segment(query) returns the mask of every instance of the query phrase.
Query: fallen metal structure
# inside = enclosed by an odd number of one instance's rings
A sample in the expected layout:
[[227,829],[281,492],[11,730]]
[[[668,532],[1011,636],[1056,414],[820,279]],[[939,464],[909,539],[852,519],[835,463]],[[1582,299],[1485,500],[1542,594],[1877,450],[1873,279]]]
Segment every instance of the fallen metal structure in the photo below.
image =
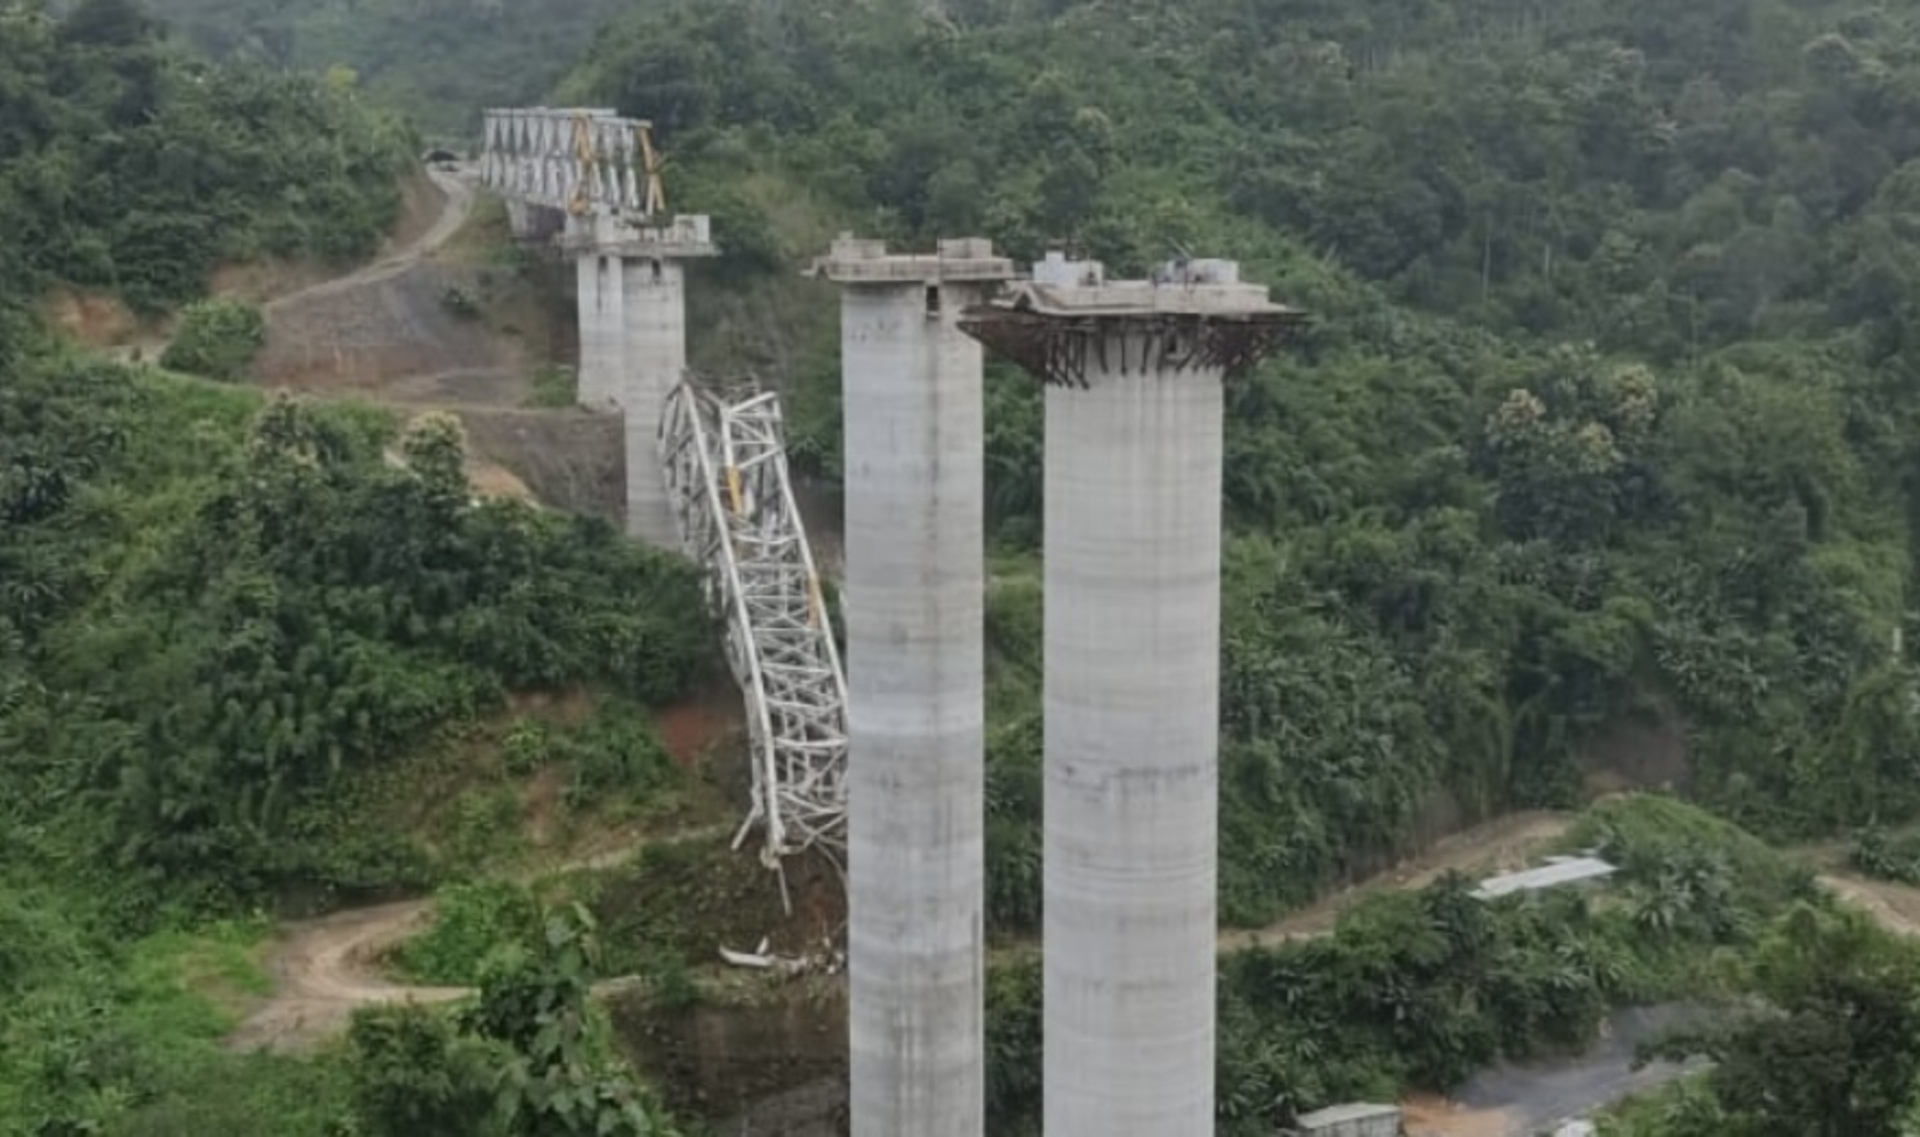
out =
[[746,391],[732,398],[685,380],[669,393],[658,437],[669,495],[685,553],[704,569],[708,604],[724,622],[727,659],[746,699],[754,780],[751,809],[733,844],[738,849],[757,826],[763,833],[761,860],[776,871],[784,858],[817,848],[839,862],[845,850],[847,723],[846,683],[815,566],[790,484],[780,403],[773,392]]

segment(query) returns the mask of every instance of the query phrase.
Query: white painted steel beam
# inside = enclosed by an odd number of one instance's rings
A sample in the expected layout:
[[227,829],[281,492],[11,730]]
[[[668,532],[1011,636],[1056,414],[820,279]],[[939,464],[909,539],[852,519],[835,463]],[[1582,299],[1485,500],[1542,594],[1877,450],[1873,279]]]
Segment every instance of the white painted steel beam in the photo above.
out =
[[683,381],[668,394],[658,442],[674,514],[686,554],[705,570],[707,602],[725,623],[727,659],[746,699],[753,769],[751,810],[734,843],[737,848],[756,827],[762,831],[762,862],[777,869],[782,859],[816,847],[835,857],[845,848],[846,685],[814,564],[789,479],[780,406],[773,393],[751,393],[731,399]]
[[642,120],[623,118],[604,108],[497,108],[484,113],[481,175],[483,184],[508,198],[575,213],[651,216],[665,208],[659,197],[657,163],[649,138],[650,125]]

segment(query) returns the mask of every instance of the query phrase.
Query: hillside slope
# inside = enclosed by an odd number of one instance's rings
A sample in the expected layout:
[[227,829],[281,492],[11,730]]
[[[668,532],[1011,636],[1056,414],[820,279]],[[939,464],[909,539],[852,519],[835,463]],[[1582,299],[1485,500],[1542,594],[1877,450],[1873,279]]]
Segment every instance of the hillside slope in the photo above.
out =
[[[1661,5],[1467,3],[1442,6],[974,0],[929,8],[836,2],[801,8],[725,0],[648,5],[598,38],[557,99],[618,106],[659,123],[680,205],[708,209],[737,256],[717,268],[722,289],[767,288],[812,249],[790,236],[794,201],[900,242],[980,230],[1022,258],[1062,240],[1129,272],[1180,249],[1227,254],[1318,318],[1311,337],[1233,392],[1228,423],[1223,890],[1232,917],[1257,922],[1429,832],[1518,805],[1571,805],[1594,783],[1673,782],[1770,835],[1809,833],[1920,809],[1920,724],[1900,710],[1919,688],[1907,623],[1916,402],[1908,330],[1909,193],[1920,169],[1920,31],[1911,19],[1856,0],[1722,0],[1676,13]],[[993,752],[995,918],[1005,928],[1036,919],[1036,588],[1008,584],[993,598],[1000,659]],[[1031,384],[998,368],[989,378],[988,490],[997,542],[1017,560],[1039,535],[1040,417]],[[788,343],[800,454],[824,475],[836,470],[835,371],[806,347],[831,338],[831,308],[793,311]]]

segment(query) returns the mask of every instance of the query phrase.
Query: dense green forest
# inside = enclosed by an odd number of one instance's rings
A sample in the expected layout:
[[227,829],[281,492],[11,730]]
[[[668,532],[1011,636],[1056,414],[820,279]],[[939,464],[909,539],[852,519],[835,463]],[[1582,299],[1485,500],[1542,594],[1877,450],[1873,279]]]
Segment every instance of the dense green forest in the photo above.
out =
[[[384,410],[320,406],[80,357],[34,328],[34,301],[55,284],[111,291],[153,312],[200,295],[216,265],[276,254],[348,260],[369,253],[394,219],[413,144],[408,130],[345,87],[241,62],[214,66],[169,47],[158,24],[126,0],[87,0],[57,20],[36,4],[0,4],[0,605],[0,981],[0,1133],[42,1136],[88,1133],[421,1133],[405,1112],[408,1042],[366,1026],[346,1053],[317,1063],[224,1054],[229,1012],[188,991],[188,978],[239,994],[257,987],[261,913],[292,891],[328,902],[419,888],[474,870],[510,833],[440,843],[395,825],[382,780],[396,764],[505,704],[507,693],[587,687],[636,705],[673,698],[705,663],[711,644],[689,567],[630,545],[603,523],[470,498],[458,423],[429,416],[404,429]],[[558,912],[535,949],[496,963],[456,1046],[486,1109],[464,1117],[459,1133],[670,1133],[608,1052],[579,980],[589,930]],[[610,720],[551,740],[590,797],[611,800],[658,783],[663,756]]]
[[271,256],[357,257],[371,251],[398,208],[397,174],[414,146],[400,121],[374,110],[348,90],[256,66],[212,67],[168,48],[159,25],[132,0],[90,0],[57,22],[38,4],[10,0],[0,5],[0,226],[10,254],[0,261],[0,298],[22,296],[54,280],[115,292],[139,309],[158,310],[198,295],[215,264]]
[[[796,459],[827,480],[839,469],[832,312],[790,274],[840,224],[904,242],[978,230],[1023,258],[1064,242],[1130,273],[1180,249],[1230,256],[1316,318],[1303,341],[1231,391],[1224,601],[1222,902],[1229,921],[1263,922],[1407,846],[1431,820],[1583,798],[1597,744],[1626,723],[1656,722],[1686,737],[1684,791],[1772,840],[1873,827],[1855,857],[1888,876],[1912,871],[1897,830],[1920,814],[1920,722],[1909,624],[1916,423],[1913,271],[1920,231],[1920,25],[1864,0],[1534,3],[1529,0],[948,0],[933,4],[679,0],[547,6],[167,0],[173,37],[128,0],[0,4],[0,656],[0,978],[26,995],[0,1011],[0,1133],[667,1133],[671,1127],[612,1059],[584,983],[607,969],[584,913],[470,889],[483,933],[424,941],[404,965],[482,982],[465,1011],[363,1016],[342,1046],[310,1062],[223,1053],[224,1013],[183,992],[183,974],[257,986],[258,912],[295,893],[341,903],[470,877],[498,828],[437,846],[386,822],[376,805],[401,764],[500,714],[514,692],[588,687],[615,698],[606,715],[553,745],[591,796],[656,792],[674,777],[633,709],[677,695],[712,652],[688,566],[628,546],[603,525],[467,497],[457,429],[79,359],[31,331],[32,302],[56,283],[115,291],[149,312],[194,300],[216,264],[266,255],[359,256],[392,220],[413,135],[379,100],[454,131],[482,104],[535,98],[614,105],[660,124],[676,206],[711,211],[729,252],[700,286],[795,318],[741,361],[790,361]],[[1609,900],[1478,905],[1456,880],[1359,908],[1330,939],[1240,956],[1222,969],[1222,1132],[1268,1133],[1297,1106],[1455,1081],[1485,1062],[1583,1040],[1616,1004],[1713,992],[1749,1013],[1672,1046],[1716,1057],[1717,1072],[1622,1121],[1636,1135],[1892,1132],[1917,1098],[1912,951],[1832,911],[1803,873],[1734,830],[1667,802],[1640,800],[1591,812],[1576,835],[1627,866]],[[989,492],[994,534],[989,848],[992,930],[1015,943],[1038,926],[1040,406],[1030,382],[1000,366],[989,375]],[[1008,1134],[1037,1116],[1038,973],[1017,949],[993,967],[993,1111]],[[1793,1038],[1873,1060],[1822,1064]],[[1805,1087],[1756,1107],[1753,1085]]]
[[237,58],[317,71],[345,69],[385,103],[408,114],[421,128],[437,137],[460,140],[477,127],[482,107],[522,105],[541,101],[607,18],[624,9],[619,0],[542,0],[538,3],[514,3],[507,0],[153,0],[152,8],[171,23],[178,34],[215,58]]
[[[1920,32],[1906,16],[1866,3],[1567,4],[1036,3],[981,1],[923,9],[726,3],[647,4],[603,36],[562,89],[564,99],[612,103],[660,122],[688,206],[711,207],[736,246],[761,253],[801,201],[900,241],[981,230],[1023,257],[1063,240],[1130,272],[1179,248],[1230,254],[1317,320],[1299,349],[1233,390],[1228,425],[1223,889],[1233,919],[1264,919],[1403,837],[1423,812],[1573,801],[1589,744],[1623,722],[1659,719],[1686,733],[1692,791],[1730,816],[1775,837],[1911,817],[1920,802],[1914,661],[1906,648],[1915,421],[1906,262],[1915,258],[1906,198],[1920,181]],[[998,922],[1032,925],[1038,734],[1030,682],[1007,682],[993,760]],[[1038,535],[1039,410],[1031,385],[1003,369],[990,382],[990,498],[1003,548],[1031,547]],[[835,372],[827,358],[795,377],[800,452],[833,473]],[[1011,585],[996,597],[998,629],[1032,627],[1038,591]],[[1009,662],[1032,666],[1032,643],[1002,641]]]

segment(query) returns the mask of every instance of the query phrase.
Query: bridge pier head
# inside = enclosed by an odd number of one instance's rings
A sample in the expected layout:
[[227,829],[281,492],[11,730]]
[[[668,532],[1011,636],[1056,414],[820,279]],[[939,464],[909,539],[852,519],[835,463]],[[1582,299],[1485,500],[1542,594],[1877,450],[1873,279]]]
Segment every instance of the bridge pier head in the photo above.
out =
[[572,217],[561,245],[576,258],[580,353],[577,402],[595,409],[618,408],[624,417],[626,442],[627,532],[632,538],[660,547],[679,547],[659,451],[659,431],[667,395],[682,377],[687,362],[685,261],[717,255],[705,215],[680,215],[661,225],[636,224],[603,213]]
[[1055,254],[993,303],[969,313],[961,325],[1045,383],[1044,566],[1044,1131],[1048,1137],[1157,1137],[1214,1133],[1219,601],[1224,379],[1252,364],[1299,315],[1269,302],[1266,288],[1240,284],[1233,261],[1180,262],[1157,271],[1151,281],[1109,282],[1098,263],[1069,261]]
[[851,1137],[982,1137],[984,1130],[984,586],[983,351],[958,325],[958,316],[1015,273],[984,239],[942,240],[933,255],[890,255],[883,243],[842,236],[812,271],[841,286],[845,478],[848,669],[848,857]]

